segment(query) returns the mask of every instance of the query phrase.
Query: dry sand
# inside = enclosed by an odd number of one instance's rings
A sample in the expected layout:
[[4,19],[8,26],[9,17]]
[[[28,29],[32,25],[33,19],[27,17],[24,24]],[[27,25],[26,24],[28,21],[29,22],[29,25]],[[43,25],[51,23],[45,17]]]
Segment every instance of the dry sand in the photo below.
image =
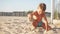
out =
[[[7,16],[0,16],[0,34],[43,34],[44,29],[40,31],[39,29],[41,28],[38,28],[34,30],[32,30],[33,28],[32,23],[28,21],[28,18],[26,17],[15,17],[11,16],[13,17],[9,16],[11,17]],[[55,34],[60,34],[60,29],[55,29],[57,30],[53,32],[55,32]],[[49,23],[50,22],[50,18],[48,18]]]

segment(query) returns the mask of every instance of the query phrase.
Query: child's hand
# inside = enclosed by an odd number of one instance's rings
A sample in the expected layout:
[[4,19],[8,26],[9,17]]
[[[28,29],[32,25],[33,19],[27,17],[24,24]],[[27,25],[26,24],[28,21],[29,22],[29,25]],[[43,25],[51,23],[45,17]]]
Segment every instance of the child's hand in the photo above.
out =
[[48,24],[48,28],[45,30],[47,31],[51,30],[51,28]]
[[30,22],[31,20],[31,22],[34,21],[33,16],[30,14],[28,14],[28,18]]
[[28,18],[31,18],[31,16],[32,15],[28,14]]
[[29,13],[28,16],[27,14],[29,21],[31,17],[31,16]]

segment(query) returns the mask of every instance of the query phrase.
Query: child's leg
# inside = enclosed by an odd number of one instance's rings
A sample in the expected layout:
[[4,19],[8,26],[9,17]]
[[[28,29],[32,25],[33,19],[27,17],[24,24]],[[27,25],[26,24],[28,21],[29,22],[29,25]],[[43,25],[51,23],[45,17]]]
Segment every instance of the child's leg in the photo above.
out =
[[37,23],[33,22],[32,24],[34,27],[35,29],[37,27]]
[[[45,22],[44,24],[43,22],[42,27],[46,30]],[[48,24],[48,31],[52,29],[51,28]]]

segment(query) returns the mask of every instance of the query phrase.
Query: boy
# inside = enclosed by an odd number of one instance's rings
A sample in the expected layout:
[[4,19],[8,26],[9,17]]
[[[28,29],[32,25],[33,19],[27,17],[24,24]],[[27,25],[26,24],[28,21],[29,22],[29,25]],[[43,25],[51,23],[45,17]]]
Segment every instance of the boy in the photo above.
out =
[[[32,24],[35,28],[38,27],[42,27],[47,31],[48,31],[52,28],[48,25],[48,22],[46,16],[45,16],[46,4],[43,3],[39,4],[39,5],[36,11],[29,14],[28,15],[29,21],[30,19],[33,23]],[[44,19],[45,23],[42,22],[42,19]]]

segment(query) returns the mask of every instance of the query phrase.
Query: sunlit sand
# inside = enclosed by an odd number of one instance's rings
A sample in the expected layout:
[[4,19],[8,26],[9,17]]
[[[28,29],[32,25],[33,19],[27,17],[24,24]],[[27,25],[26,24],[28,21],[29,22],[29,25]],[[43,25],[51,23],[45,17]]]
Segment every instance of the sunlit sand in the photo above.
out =
[[[16,16],[18,17],[8,16],[0,16],[0,34],[43,34],[45,30],[44,29],[41,31],[40,32],[40,28],[36,28],[34,31],[33,28],[32,23],[30,21],[29,22],[27,17],[20,17]],[[55,33],[53,34],[60,34],[60,29],[56,29],[56,31],[51,30]],[[48,18],[49,23],[50,22],[50,18]],[[49,33],[51,33],[50,31]],[[51,24],[51,26],[52,26],[52,25]],[[56,24],[56,26],[57,26],[57,25]]]

